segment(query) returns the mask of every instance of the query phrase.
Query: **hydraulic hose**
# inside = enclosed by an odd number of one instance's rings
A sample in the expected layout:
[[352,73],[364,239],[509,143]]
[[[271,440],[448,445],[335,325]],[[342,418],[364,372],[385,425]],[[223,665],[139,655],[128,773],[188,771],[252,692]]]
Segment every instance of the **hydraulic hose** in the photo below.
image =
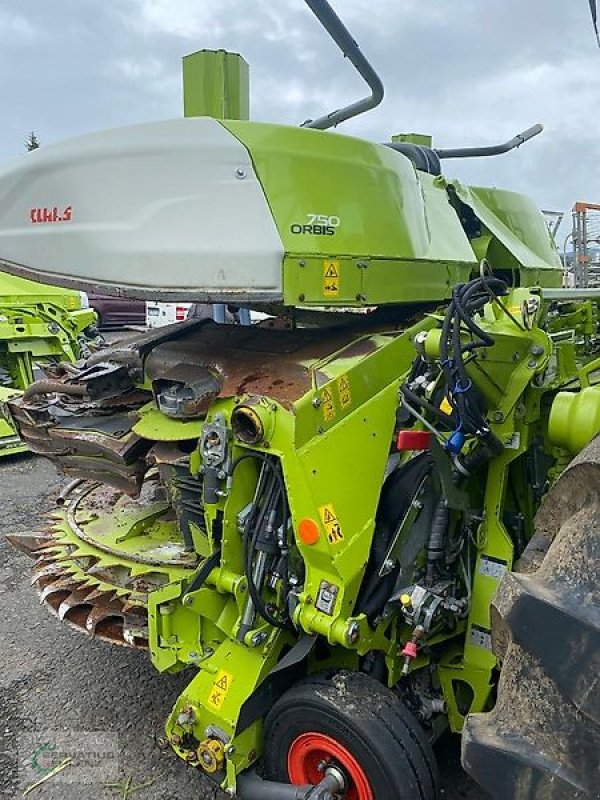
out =
[[58,393],[78,397],[82,397],[86,395],[86,387],[81,385],[71,384],[66,384],[56,381],[42,379],[31,384],[23,393],[23,400],[28,400],[34,397],[45,394]]
[[435,569],[438,561],[441,560],[445,552],[446,542],[449,523],[449,510],[445,498],[441,498],[437,506],[432,521],[427,547],[427,562],[426,581],[428,585],[432,585],[434,581]]
[[[238,458],[232,466],[231,475],[242,461],[254,458],[262,461],[267,470],[271,472],[271,482],[261,486],[261,479],[257,488],[256,503],[261,503],[257,517],[255,511],[251,512],[245,525],[243,537],[245,556],[245,572],[250,597],[258,614],[267,622],[274,627],[280,629],[287,629],[287,623],[277,619],[270,613],[260,594],[260,587],[256,586],[253,573],[254,554],[266,520],[272,515],[277,505],[281,502],[282,525],[285,533],[289,512],[284,482],[279,470],[265,454],[254,451]],[[284,595],[287,591],[285,574],[282,578]],[[267,497],[261,501],[261,495],[266,489]]]
[[453,429],[455,421],[451,415],[449,415],[442,411],[423,397],[414,392],[405,385],[401,386],[401,392],[410,403],[414,405],[418,405],[431,414],[436,417],[437,420],[449,429]]
[[[467,283],[454,288],[451,302],[448,308],[443,322],[440,349],[442,368],[461,427],[466,434],[477,435],[487,429],[480,396],[467,375],[464,355],[481,347],[491,347],[495,340],[475,322],[474,316],[490,299],[506,293],[507,287],[504,281],[493,277],[488,278],[478,277]],[[473,339],[464,346],[461,341],[462,325],[466,327]]]

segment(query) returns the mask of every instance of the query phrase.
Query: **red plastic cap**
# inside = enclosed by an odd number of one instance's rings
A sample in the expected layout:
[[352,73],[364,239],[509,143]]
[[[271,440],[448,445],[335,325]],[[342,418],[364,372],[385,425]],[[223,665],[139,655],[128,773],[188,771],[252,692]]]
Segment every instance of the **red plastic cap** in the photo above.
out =
[[398,433],[397,446],[397,451],[418,451],[430,449],[432,433],[428,431],[414,430],[403,430]]
[[406,657],[412,659],[416,659],[418,652],[417,644],[412,641],[408,641],[401,652],[401,656]]

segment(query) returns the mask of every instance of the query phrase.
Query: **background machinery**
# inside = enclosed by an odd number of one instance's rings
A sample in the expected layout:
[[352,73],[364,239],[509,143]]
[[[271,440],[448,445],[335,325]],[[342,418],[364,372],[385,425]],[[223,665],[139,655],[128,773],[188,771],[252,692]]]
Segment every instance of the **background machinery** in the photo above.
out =
[[[196,669],[166,723],[165,740],[182,759],[246,800],[437,798],[437,773],[433,745],[446,728],[463,735],[464,766],[497,798],[596,797],[600,715],[598,675],[598,463],[596,435],[600,429],[598,291],[561,288],[561,261],[542,215],[527,197],[499,189],[466,186],[441,174],[446,159],[496,155],[520,145],[542,130],[536,126],[502,146],[435,150],[422,136],[375,144],[325,130],[380,102],[382,83],[325,0],[306,2],[371,87],[368,98],[294,128],[247,121],[247,67],[239,55],[197,53],[186,62],[186,119],[108,131],[51,147],[3,169],[0,182],[0,257],[5,270],[79,288],[155,299],[240,305],[268,314],[259,324],[232,326],[194,318],[83,359],[56,384],[37,383],[10,404],[26,442],[75,477],[49,531],[15,540],[35,558],[34,583],[47,607],[67,624],[117,644],[145,649],[160,672]],[[31,226],[30,208],[72,208],[69,218]]]
[[71,363],[90,354],[92,349],[100,345],[95,328],[96,314],[88,308],[85,296],[82,292],[40,284],[26,279],[0,272],[0,456],[14,454],[28,449],[18,434],[7,406],[7,401],[19,395],[37,378],[41,377],[43,367],[64,373],[65,366],[58,368],[59,363]]

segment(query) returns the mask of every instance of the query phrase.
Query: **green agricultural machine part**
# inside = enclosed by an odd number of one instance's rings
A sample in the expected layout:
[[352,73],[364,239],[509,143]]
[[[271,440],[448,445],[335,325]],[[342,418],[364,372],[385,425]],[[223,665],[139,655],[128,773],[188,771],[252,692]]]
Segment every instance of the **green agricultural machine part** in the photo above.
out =
[[72,363],[82,357],[90,354],[90,347],[97,338],[95,312],[87,307],[84,295],[80,292],[45,285],[4,273],[0,273],[0,456],[11,455],[24,451],[28,448],[17,432],[7,405],[8,401],[20,395],[35,379],[40,377],[45,366],[52,371],[61,362]]
[[238,55],[202,52],[186,62],[186,119],[100,133],[51,147],[6,167],[0,178],[0,256],[3,269],[65,285],[135,296],[235,304],[263,313],[254,325],[227,325],[195,317],[85,358],[54,384],[37,383],[9,405],[25,441],[72,476],[50,529],[17,540],[35,558],[34,581],[43,603],[70,626],[118,645],[142,648],[160,673],[194,670],[166,723],[164,740],[184,762],[243,800],[435,800],[439,795],[435,748],[446,729],[463,736],[463,765],[495,798],[593,798],[600,777],[599,634],[598,450],[600,374],[600,292],[561,289],[561,262],[540,212],[527,197],[499,189],[463,185],[441,173],[446,159],[493,156],[515,148],[541,131],[537,125],[502,146],[435,149],[428,138],[409,134],[380,145],[326,130],[380,102],[382,83],[326,0],[306,2],[371,88],[368,98],[294,128],[247,121],[246,70]]

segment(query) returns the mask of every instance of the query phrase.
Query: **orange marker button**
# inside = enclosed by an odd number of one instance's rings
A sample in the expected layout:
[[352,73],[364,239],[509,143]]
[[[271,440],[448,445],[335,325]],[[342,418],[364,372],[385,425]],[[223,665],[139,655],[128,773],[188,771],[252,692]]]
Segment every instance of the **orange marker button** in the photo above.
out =
[[305,518],[299,523],[298,530],[298,534],[301,541],[303,544],[313,546],[319,541],[320,535],[319,525],[313,520],[309,518]]

